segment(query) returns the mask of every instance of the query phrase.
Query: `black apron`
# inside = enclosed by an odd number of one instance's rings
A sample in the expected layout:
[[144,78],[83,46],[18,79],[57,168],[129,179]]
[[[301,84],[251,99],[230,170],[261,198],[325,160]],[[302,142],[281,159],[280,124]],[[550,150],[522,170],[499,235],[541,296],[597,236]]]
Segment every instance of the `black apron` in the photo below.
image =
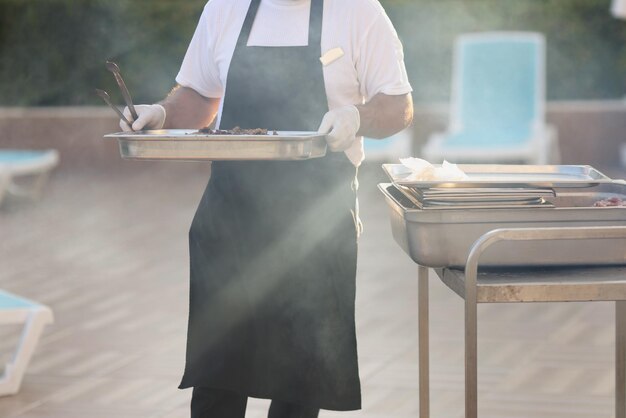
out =
[[[334,410],[355,410],[361,407],[354,317],[357,238],[354,215],[356,196],[356,170],[343,153],[329,153],[326,157],[304,161],[276,161],[214,162],[210,180],[196,213],[190,231],[191,288],[186,370],[180,388],[196,386],[236,391],[247,396],[279,400]],[[320,58],[323,0],[312,0],[308,47],[247,47],[248,39],[261,0],[252,0],[235,49],[228,76],[220,128],[267,128],[273,130],[315,131],[328,107]]]

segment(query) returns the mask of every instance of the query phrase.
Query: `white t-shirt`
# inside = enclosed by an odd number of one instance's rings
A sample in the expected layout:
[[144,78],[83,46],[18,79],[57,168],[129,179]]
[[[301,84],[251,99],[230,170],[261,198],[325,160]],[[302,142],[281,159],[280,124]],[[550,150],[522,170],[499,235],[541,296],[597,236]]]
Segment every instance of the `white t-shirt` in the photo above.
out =
[[[379,93],[390,95],[402,95],[412,92],[405,69],[402,45],[392,24],[378,0],[325,0],[322,34],[322,55],[335,48],[341,48],[345,55],[323,67],[323,72],[329,109],[366,102]],[[176,80],[178,84],[193,89],[205,97],[220,98],[224,95],[229,67],[251,0],[210,0],[205,7]],[[308,32],[310,9],[310,0],[262,0],[248,42],[248,46],[302,46],[308,44]],[[357,167],[364,159],[363,144],[361,139],[345,152],[349,158]],[[219,127],[222,109],[221,104],[217,122]]]

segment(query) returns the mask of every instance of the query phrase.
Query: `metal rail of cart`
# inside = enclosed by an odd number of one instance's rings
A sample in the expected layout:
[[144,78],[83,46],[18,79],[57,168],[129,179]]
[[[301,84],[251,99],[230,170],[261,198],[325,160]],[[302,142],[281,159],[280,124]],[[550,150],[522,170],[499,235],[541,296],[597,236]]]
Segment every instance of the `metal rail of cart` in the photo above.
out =
[[[465,300],[465,418],[478,418],[477,371],[477,304],[482,303],[524,302],[609,301],[615,301],[616,323],[616,346],[615,363],[616,377],[615,418],[626,418],[626,265],[599,265],[595,266],[571,265],[556,267],[500,267],[496,269],[479,270],[481,259],[487,249],[502,243],[515,245],[551,241],[554,246],[575,241],[595,242],[599,243],[608,240],[621,246],[622,264],[626,264],[626,226],[586,227],[505,228],[493,230],[484,234],[472,245],[464,268],[434,268],[437,274],[444,284]],[[428,267],[418,266],[419,362],[419,384],[420,418],[429,418],[429,296]]]

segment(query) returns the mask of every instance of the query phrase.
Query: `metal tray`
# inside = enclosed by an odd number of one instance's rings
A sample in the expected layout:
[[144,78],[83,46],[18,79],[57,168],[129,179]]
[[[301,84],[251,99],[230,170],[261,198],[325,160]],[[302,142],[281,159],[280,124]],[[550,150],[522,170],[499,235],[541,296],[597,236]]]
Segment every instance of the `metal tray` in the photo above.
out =
[[[430,193],[430,189],[418,189],[402,186],[398,186],[405,194],[409,193],[424,202],[432,201],[451,202],[524,202],[537,200],[541,198],[554,196],[554,191],[551,189],[535,189],[540,191],[529,190],[524,192],[509,192],[498,188],[488,189],[446,189],[449,191],[442,193],[438,192],[434,193]],[[481,190],[491,190],[491,192],[484,192]],[[456,190],[460,191],[460,193],[453,192]]]
[[422,200],[425,203],[440,204],[448,204],[452,205],[469,203],[474,204],[480,203],[489,204],[520,204],[518,205],[540,202],[544,197],[529,196],[524,196],[502,195],[500,196],[449,196],[437,198],[438,197],[423,197]]
[[529,202],[492,202],[488,203],[482,202],[467,202],[450,204],[450,202],[432,201],[425,202],[421,205],[423,210],[448,210],[471,209],[530,209],[551,208],[555,207],[550,203],[540,199]]
[[[385,197],[388,206],[392,232],[395,240],[416,263],[429,267],[464,267],[471,246],[480,236],[492,230],[502,228],[566,227],[585,226],[626,226],[626,207],[612,207],[600,208],[592,206],[595,201],[614,196],[626,198],[626,183],[616,181],[585,188],[557,188],[555,197],[550,199],[556,207],[552,208],[530,209],[526,208],[502,210],[496,209],[454,210],[438,211],[417,209],[412,202],[393,185],[388,183],[378,184]],[[611,239],[595,240],[590,239],[556,242],[505,242],[488,249],[481,259],[481,265],[490,266],[620,265],[626,264],[626,240]]]
[[587,187],[604,182],[612,182],[609,178],[591,166],[583,165],[494,165],[472,164],[461,164],[457,166],[466,173],[469,178],[465,180],[445,181],[415,181],[409,179],[412,174],[411,170],[401,164],[384,164],[383,169],[394,184],[414,188],[488,188],[493,187],[522,188]]
[[195,130],[153,130],[149,131],[125,132],[105,135],[105,138],[113,138],[118,140],[121,156],[126,159],[149,160],[214,161],[223,160],[303,160],[322,157],[326,154],[326,136],[315,132],[296,132],[280,131],[275,135],[222,135],[200,134]]
[[543,196],[509,196],[505,195],[477,196],[467,195],[439,197],[425,197],[419,193],[419,189],[413,189],[402,186],[395,187],[417,207],[415,208],[426,210],[447,210],[470,209],[489,209],[546,208],[554,207],[553,204],[545,200]]
[[406,187],[422,198],[427,199],[460,198],[462,199],[467,198],[471,199],[480,197],[483,198],[517,198],[540,197],[549,197],[554,196],[554,191],[550,188],[543,189],[537,188],[447,188],[439,188],[427,189]]

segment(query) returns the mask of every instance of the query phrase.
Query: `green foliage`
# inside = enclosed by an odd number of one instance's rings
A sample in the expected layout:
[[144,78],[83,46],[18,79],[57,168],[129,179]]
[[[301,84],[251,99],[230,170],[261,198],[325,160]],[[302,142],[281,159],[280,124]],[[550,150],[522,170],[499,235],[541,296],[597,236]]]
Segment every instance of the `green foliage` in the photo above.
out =
[[[0,0],[0,105],[57,105],[102,104],[92,91],[95,87],[105,88],[120,105],[121,98],[112,77],[103,67],[107,58],[117,61],[137,102],[153,102],[163,97],[173,85],[175,76],[206,0]],[[620,98],[626,90],[626,22],[615,20],[608,14],[609,0],[381,0],[404,42],[407,66],[417,102],[444,101],[449,97],[453,41],[459,33],[492,30],[529,30],[545,33],[548,43],[548,95],[550,99]]]
[[549,100],[621,98],[626,91],[626,21],[615,20],[609,13],[609,1],[602,0],[387,0],[384,4],[404,43],[405,49],[405,58],[416,101],[446,101],[449,97],[454,37],[461,33],[487,31],[534,31],[543,33],[547,41],[547,94]]
[[149,0],[9,0],[0,0],[0,105],[55,105],[102,104],[93,92],[96,87],[105,88],[115,98],[120,96],[112,75],[105,70],[104,63],[107,59],[113,59],[120,65],[130,89],[139,102],[161,99],[173,85],[173,80],[206,0],[165,1]]

